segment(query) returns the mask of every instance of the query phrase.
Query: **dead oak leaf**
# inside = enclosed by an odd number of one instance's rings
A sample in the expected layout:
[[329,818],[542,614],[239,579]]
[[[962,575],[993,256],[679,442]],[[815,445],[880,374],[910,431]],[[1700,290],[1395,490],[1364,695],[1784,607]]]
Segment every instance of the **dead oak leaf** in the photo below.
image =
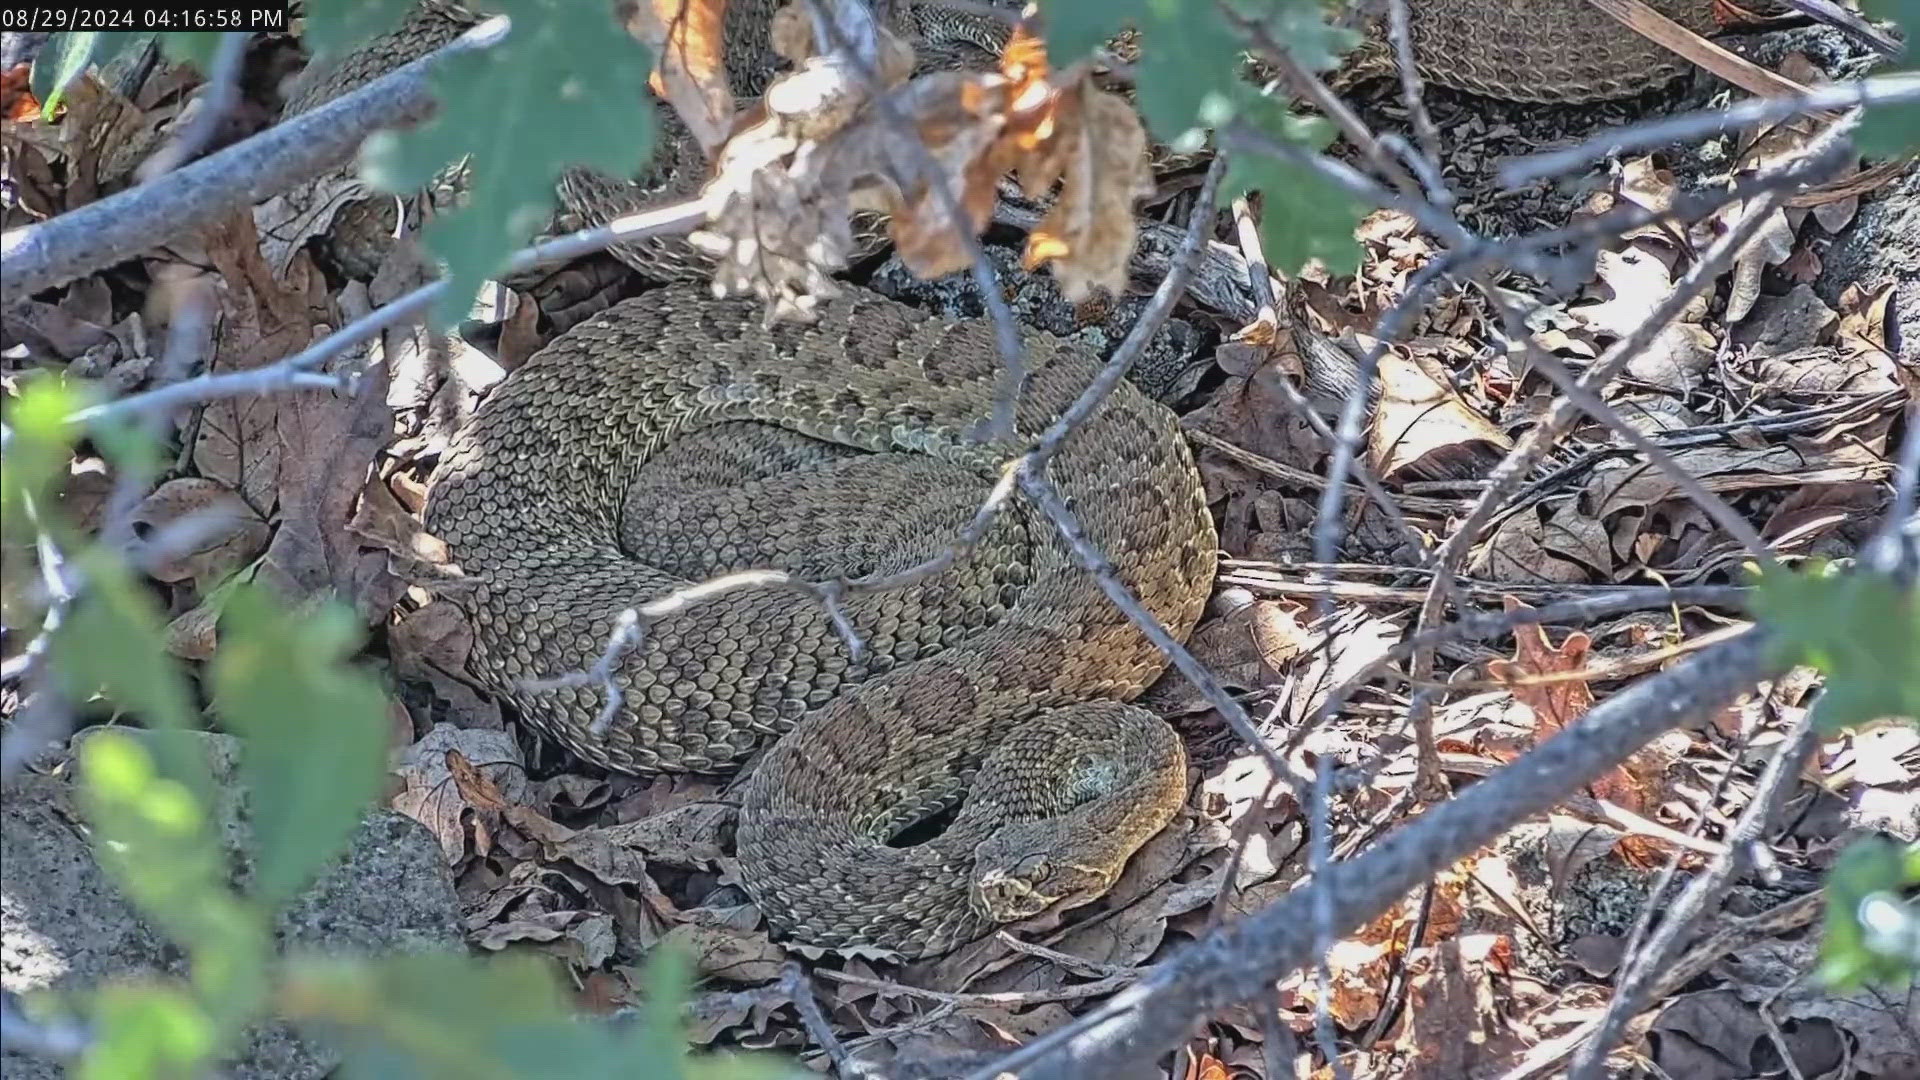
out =
[[[1531,624],[1514,628],[1516,651],[1512,660],[1496,659],[1488,664],[1489,675],[1508,685],[1515,698],[1530,708],[1537,719],[1536,735],[1543,738],[1560,730],[1591,708],[1595,699],[1584,679],[1576,676],[1583,668],[1592,642],[1589,636],[1577,631],[1570,634],[1556,647],[1550,643],[1542,626]],[[1528,607],[1509,596],[1504,603],[1508,613]]]
[[[1030,235],[1022,263],[1027,270],[1049,265],[1067,301],[1079,303],[1097,290],[1117,295],[1125,286],[1128,262],[1138,234],[1132,207],[1136,200],[1152,192],[1152,174],[1148,165],[1146,133],[1133,107],[1120,97],[1083,82],[1057,94],[1059,122],[1055,136],[1035,149],[1039,177],[1057,169],[1064,181],[1056,201]],[[1028,192],[1034,189],[1023,163],[1015,165]]]
[[459,728],[439,723],[407,752],[398,772],[402,787],[388,800],[391,808],[422,823],[437,837],[449,867],[459,867],[472,855],[484,856],[491,850],[493,828],[498,819],[499,809],[477,806],[468,797],[469,792],[483,791],[470,782],[463,788],[455,776],[450,754],[483,773],[492,785],[490,793],[503,805],[524,795],[527,783],[525,767],[514,739],[504,731]]
[[1135,236],[1130,207],[1146,185],[1146,140],[1137,118],[1123,100],[1090,87],[1083,74],[1049,83],[1036,40],[1016,34],[1003,72],[936,71],[900,83],[910,68],[895,59],[898,38],[880,29],[883,87],[876,98],[866,79],[855,79],[833,55],[809,57],[800,70],[770,86],[756,115],[722,147],[705,197],[714,209],[690,241],[718,259],[713,283],[719,295],[752,294],[769,303],[769,320],[809,318],[820,300],[838,293],[830,275],[846,266],[854,247],[849,220],[855,212],[885,210],[898,254],[913,273],[926,279],[963,269],[973,261],[969,238],[986,228],[996,201],[998,179],[1010,170],[1041,192],[1064,178],[1062,196],[1030,243],[1029,266],[1052,263],[1069,300],[1081,300],[1095,287],[1120,288]]
[[706,154],[710,155],[726,140],[736,109],[729,85],[725,53],[726,0],[640,0],[631,6],[628,31],[650,48],[658,61],[648,83],[653,92],[672,106]]
[[203,588],[264,550],[270,536],[266,523],[234,491],[217,481],[200,477],[180,477],[166,482],[149,494],[132,513],[131,520],[136,536],[133,553],[142,556],[149,575],[162,582],[194,581]]
[[[1526,705],[1535,718],[1535,741],[1551,736],[1584,715],[1596,701],[1583,673],[1593,640],[1582,631],[1571,632],[1557,647],[1550,642],[1543,627],[1533,624],[1515,627],[1515,654],[1511,660],[1497,659],[1488,663],[1489,675],[1508,686],[1515,699]],[[1594,796],[1638,813],[1657,802],[1649,792],[1658,779],[1659,764],[1644,750],[1622,765],[1608,771],[1588,786]],[[1528,607],[1511,596],[1504,598],[1505,611],[1514,612]],[[1500,755],[1509,759],[1516,755],[1510,752]]]

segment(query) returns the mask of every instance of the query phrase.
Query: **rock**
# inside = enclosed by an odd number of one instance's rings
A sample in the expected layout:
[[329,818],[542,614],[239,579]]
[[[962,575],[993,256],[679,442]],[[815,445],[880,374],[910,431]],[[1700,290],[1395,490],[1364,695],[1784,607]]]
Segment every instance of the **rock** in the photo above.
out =
[[[81,990],[113,977],[149,971],[184,977],[187,962],[179,949],[139,919],[93,859],[72,788],[64,780],[30,775],[9,786],[0,809],[0,986],[11,992]],[[322,951],[386,953],[463,947],[460,908],[437,842],[422,825],[398,813],[380,808],[367,815],[341,862],[279,916],[275,933],[280,946]],[[338,1054],[300,1037],[289,1025],[271,1022],[252,1029],[223,1073],[234,1080],[317,1080],[338,1065]],[[223,796],[218,816],[236,866],[236,884],[243,887],[252,870],[241,843],[246,834],[246,794],[234,782],[238,741],[227,735],[205,735],[211,767]],[[36,1080],[64,1075],[57,1064],[8,1052],[0,1057],[0,1071],[10,1080]],[[74,737],[77,744],[97,727]]]
[[1815,284],[1816,291],[1830,304],[1837,303],[1840,292],[1853,283],[1871,291],[1890,281],[1895,284],[1895,320],[1898,343],[1889,341],[1896,356],[1913,354],[1920,349],[1920,164],[1914,164],[1898,179],[1864,199],[1854,222],[1836,238],[1823,256],[1823,272]]

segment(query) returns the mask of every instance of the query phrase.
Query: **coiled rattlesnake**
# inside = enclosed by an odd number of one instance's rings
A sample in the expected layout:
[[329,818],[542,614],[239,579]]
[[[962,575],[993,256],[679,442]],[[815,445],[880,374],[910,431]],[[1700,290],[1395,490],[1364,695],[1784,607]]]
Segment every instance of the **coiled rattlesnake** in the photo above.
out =
[[[1030,332],[1016,438],[982,445],[967,437],[990,407],[998,361],[988,326],[952,324],[857,290],[826,305],[815,325],[762,328],[759,308],[683,284],[622,303],[564,333],[497,387],[445,453],[433,481],[426,519],[473,580],[474,669],[533,723],[585,759],[623,771],[725,771],[772,742],[745,786],[737,835],[743,882],[776,929],[812,947],[934,954],[1067,896],[1091,898],[1108,888],[1128,857],[1175,814],[1186,792],[1181,740],[1156,716],[1124,703],[1163,670],[1165,659],[1105,598],[1048,521],[1017,501],[961,564],[908,588],[855,595],[845,611],[868,651],[852,656],[817,599],[765,588],[734,591],[653,624],[613,674],[625,699],[603,731],[595,726],[605,698],[596,684],[533,691],[526,681],[592,666],[625,608],[720,572],[774,566],[814,581],[896,571],[930,557],[965,525],[1002,469],[1089,381],[1098,363],[1045,335]],[[1214,571],[1215,535],[1191,456],[1169,411],[1124,385],[1069,440],[1048,473],[1123,580],[1170,631],[1184,637],[1199,616]],[[1590,36],[1558,44],[1554,64],[1512,78],[1484,65],[1486,30],[1463,37],[1450,13],[1497,12],[1511,23],[1540,27],[1546,7],[1597,15],[1577,0],[1434,0],[1416,5],[1418,41],[1444,52],[1428,77],[1500,93],[1524,85],[1566,99],[1607,86],[1591,65],[1619,61]],[[452,38],[466,23],[433,0],[399,31],[307,79],[289,103],[303,109]],[[680,137],[668,136],[667,154],[638,186],[574,173],[560,185],[564,203],[595,223],[697,182]],[[615,254],[658,279],[699,277],[705,263],[680,242],[628,246]],[[735,46],[754,76],[770,0],[734,0],[729,15],[760,36]],[[947,810],[955,816],[938,837],[901,845],[901,833]]]

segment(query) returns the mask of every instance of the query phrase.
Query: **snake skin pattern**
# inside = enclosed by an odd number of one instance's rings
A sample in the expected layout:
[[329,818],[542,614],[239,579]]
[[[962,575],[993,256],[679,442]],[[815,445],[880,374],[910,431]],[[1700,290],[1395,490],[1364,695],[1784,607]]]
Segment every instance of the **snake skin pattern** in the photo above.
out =
[[[812,947],[935,954],[1063,898],[1104,892],[1134,850],[1173,817],[1186,792],[1181,740],[1155,715],[1125,703],[1161,672],[1166,658],[1113,606],[1046,520],[1017,498],[982,543],[956,566],[909,587],[852,595],[844,607],[866,650],[855,658],[816,598],[782,588],[743,588],[657,621],[613,675],[624,700],[604,734],[593,731],[605,699],[599,685],[530,691],[524,681],[589,668],[602,653],[622,609],[719,573],[772,566],[814,580],[898,572],[938,553],[971,517],[1002,470],[1090,381],[1098,362],[1044,333],[1026,332],[1030,380],[1018,403],[1015,439],[977,444],[969,435],[989,412],[999,363],[988,322],[952,323],[863,291],[825,305],[817,325],[762,327],[758,305],[672,285],[620,304],[566,332],[501,382],[453,442],[433,478],[425,519],[473,580],[474,672],[579,757],[622,771],[724,771],[776,739],[746,783],[737,837],[743,882],[777,930]],[[1118,575],[1171,633],[1184,638],[1201,613],[1214,571],[1216,539],[1190,453],[1169,410],[1123,384],[1068,441],[1048,473]],[[951,827],[919,845],[890,846],[901,831],[957,807]]]

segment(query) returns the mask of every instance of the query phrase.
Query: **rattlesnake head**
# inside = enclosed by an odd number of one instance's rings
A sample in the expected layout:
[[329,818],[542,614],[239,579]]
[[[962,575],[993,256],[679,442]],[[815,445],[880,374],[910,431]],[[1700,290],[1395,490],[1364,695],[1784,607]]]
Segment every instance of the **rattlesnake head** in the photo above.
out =
[[974,876],[970,886],[969,903],[978,914],[997,923],[1029,918],[1071,896],[1092,900],[1110,889],[1120,867],[1104,868],[1070,860],[1065,853],[1083,851],[1085,846],[1064,836],[1054,820],[1005,827],[976,848]]

